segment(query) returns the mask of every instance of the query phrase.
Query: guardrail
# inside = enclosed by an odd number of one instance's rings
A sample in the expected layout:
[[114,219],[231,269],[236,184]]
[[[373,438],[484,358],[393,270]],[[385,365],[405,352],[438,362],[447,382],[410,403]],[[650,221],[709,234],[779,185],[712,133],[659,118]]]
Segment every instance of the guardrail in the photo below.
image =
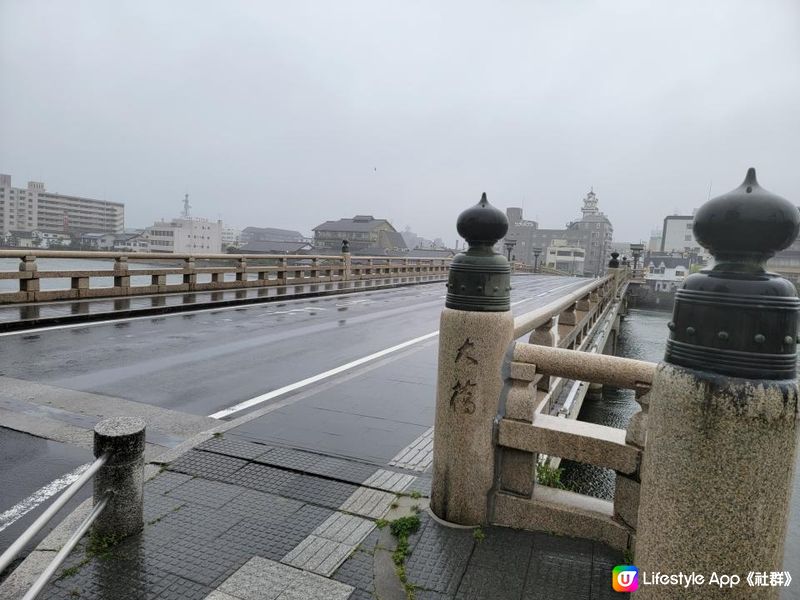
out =
[[80,540],[92,528],[92,534],[101,539],[111,538],[119,540],[140,531],[143,526],[143,478],[145,435],[145,422],[138,418],[126,417],[118,417],[100,421],[94,428],[94,454],[96,458],[83,472],[36,520],[0,557],[0,572],[6,569],[12,562],[66,504],[71,499],[94,477],[93,508],[25,594],[22,600],[34,600]]
[[[446,276],[451,259],[402,257],[351,257],[349,253],[337,255],[187,254],[157,253],[81,252],[26,249],[22,250],[0,250],[0,258],[19,258],[18,271],[0,271],[0,280],[19,280],[18,290],[0,291],[0,304],[26,302],[124,296],[172,292],[186,292],[274,286],[300,285],[341,281],[352,281],[401,277],[415,277],[421,280],[436,280]],[[110,262],[109,268],[40,270],[37,259],[90,259]],[[62,280],[66,287],[55,289],[42,289],[42,280]],[[104,277],[110,285],[91,285]],[[152,263],[166,263],[163,267]]]

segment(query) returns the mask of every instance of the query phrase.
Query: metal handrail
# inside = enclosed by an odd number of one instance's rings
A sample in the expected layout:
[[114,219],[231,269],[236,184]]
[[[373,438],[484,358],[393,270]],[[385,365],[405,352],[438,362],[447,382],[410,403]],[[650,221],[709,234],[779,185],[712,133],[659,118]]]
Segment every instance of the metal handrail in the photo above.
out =
[[67,541],[21,600],[34,600],[46,585],[50,578],[61,565],[69,554],[105,508],[108,502],[110,493],[104,496],[99,502],[95,504],[92,511],[83,521],[78,528]]
[[22,550],[43,528],[53,517],[99,470],[108,460],[108,455],[103,455],[98,458],[52,503],[0,557],[0,573],[6,568]]

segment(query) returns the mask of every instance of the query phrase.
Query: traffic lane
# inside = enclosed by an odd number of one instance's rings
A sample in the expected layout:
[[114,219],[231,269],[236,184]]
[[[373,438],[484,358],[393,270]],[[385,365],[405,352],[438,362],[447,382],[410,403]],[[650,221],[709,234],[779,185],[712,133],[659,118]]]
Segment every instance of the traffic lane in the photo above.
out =
[[[59,486],[52,483],[95,459],[90,451],[65,444],[48,440],[0,427],[0,553],[8,548],[25,530],[52,502],[57,494],[49,495]],[[24,554],[29,552],[67,515],[81,502],[91,495],[91,485],[87,485],[72,499],[25,549]]]
[[[325,305],[324,299],[295,303],[265,311],[254,307],[154,319],[127,321],[111,325],[95,325],[19,337],[18,348],[4,348],[10,360],[0,360],[6,375],[46,382],[67,388],[115,396],[199,414],[207,414],[408,339],[436,330],[442,303],[439,285],[360,294]],[[548,301],[554,288],[572,288],[589,283],[585,280],[527,277],[515,282],[514,297]],[[517,309],[530,310],[537,302],[529,302]],[[336,307],[336,315],[325,309]],[[35,359],[36,369],[29,369]]]
[[274,444],[356,459],[384,466],[402,449],[433,425],[435,404],[438,342],[434,339],[367,366],[353,374],[343,376],[285,401],[281,407],[227,432],[226,437]]
[[[299,324],[312,321],[312,317],[322,314],[329,320],[338,319],[332,315],[344,312],[354,317],[399,307],[406,309],[420,303],[435,301],[441,296],[440,290],[427,286],[416,295],[367,292],[346,297],[314,299],[226,310],[198,311],[181,315],[127,319],[105,324],[87,324],[0,335],[0,368],[5,375],[45,382],[51,381],[67,373],[71,375],[101,370],[108,367],[139,362],[150,359],[167,359],[187,350],[225,348],[225,343],[237,343],[246,346],[247,339],[262,336],[265,330],[276,336],[288,331],[290,335],[304,335],[304,330],[293,332]],[[234,346],[229,350],[236,352],[241,348]],[[76,346],[80,346],[81,352],[74,352]],[[36,369],[31,369],[34,359]]]
[[384,318],[359,322],[360,317],[339,319],[335,328],[323,329],[317,326],[307,326],[308,332],[268,344],[269,335],[265,336],[263,343],[251,344],[247,352],[231,352],[219,347],[212,349],[210,359],[197,352],[185,353],[175,357],[137,363],[54,381],[54,385],[131,399],[196,414],[210,414],[260,395],[329,370],[412,338],[424,335],[436,330],[441,309],[441,302],[437,300],[425,306],[419,305]]

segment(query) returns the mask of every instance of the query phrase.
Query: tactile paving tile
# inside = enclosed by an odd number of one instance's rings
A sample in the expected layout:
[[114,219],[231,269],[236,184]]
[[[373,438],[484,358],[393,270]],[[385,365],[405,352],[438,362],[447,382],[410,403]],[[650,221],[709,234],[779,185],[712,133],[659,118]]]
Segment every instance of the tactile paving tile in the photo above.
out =
[[363,481],[362,485],[366,487],[370,487],[392,492],[400,492],[404,490],[412,484],[416,478],[414,475],[401,473],[384,469],[378,469],[373,475]]
[[432,481],[429,476],[419,476],[403,491],[408,494],[416,492],[422,496],[429,498],[431,494],[431,487]]
[[377,468],[373,465],[331,457],[326,457],[312,466],[307,472],[353,483],[360,484],[374,474]]
[[195,449],[250,460],[255,459],[273,450],[274,447],[257,443],[242,440],[230,439],[223,437],[213,437],[200,445]]
[[371,532],[375,525],[372,521],[351,515],[338,512],[332,515],[312,532],[312,534],[322,538],[337,542],[351,545],[355,547]]
[[330,576],[355,548],[353,545],[336,542],[313,535],[310,535],[284,557],[281,562],[325,576]]
[[257,459],[256,462],[285,468],[333,479],[359,484],[372,475],[376,470],[375,466],[363,463],[290,448],[275,448],[273,451]]
[[115,600],[140,600],[144,598],[160,598],[182,600],[201,600],[210,593],[211,588],[191,581],[167,571],[153,561],[148,561],[139,556],[136,560],[120,560],[116,558],[101,559],[97,558],[79,568],[76,574],[54,581],[43,591],[40,598],[49,600],[111,598]]
[[451,529],[438,525],[434,520],[428,520],[427,524],[419,537],[406,564],[407,579],[422,588],[450,595],[454,595],[460,581],[465,571],[474,543],[472,530]]
[[294,472],[255,463],[251,463],[246,466],[234,474],[231,478],[231,482],[237,485],[265,492],[281,495],[285,495],[285,491],[302,476]]
[[304,504],[300,501],[252,489],[244,489],[243,493],[233,499],[225,505],[224,510],[230,513],[239,514],[244,518],[250,520],[273,521],[277,518],[281,519],[298,511]]
[[340,510],[376,519],[381,518],[387,513],[390,507],[396,500],[396,496],[392,493],[366,488],[359,488],[340,506]]
[[483,529],[484,537],[480,542],[476,543],[469,563],[470,567],[503,569],[507,569],[508,565],[525,565],[529,564],[535,537],[535,533],[531,532],[500,527],[488,527]]
[[374,572],[373,555],[367,552],[356,551],[336,570],[332,577],[336,580],[354,587],[370,594],[374,589]]
[[165,515],[160,521],[146,530],[146,534],[155,538],[167,536],[180,536],[189,535],[202,538],[207,540],[220,535],[242,520],[243,516],[200,505],[186,504],[178,510]]
[[144,490],[145,496],[152,494],[163,494],[190,480],[193,476],[187,474],[169,471],[164,471],[144,483]]
[[404,449],[390,461],[390,465],[410,470],[422,472],[426,470],[432,463],[433,453],[433,427],[431,427]]
[[337,508],[358,488],[354,485],[317,477],[310,475],[300,475],[281,491],[282,495],[298,500],[331,508]]
[[219,481],[234,483],[234,474],[248,464],[246,460],[208,452],[192,450],[169,464],[169,470]]
[[274,448],[273,451],[256,461],[262,463],[266,464],[304,472],[312,465],[325,457],[318,454],[306,452],[290,448]]
[[[591,560],[571,558],[565,555],[538,554],[535,549],[528,570],[528,575],[522,599],[530,600],[565,598],[574,598],[578,600],[590,600],[591,579],[592,575]],[[606,581],[610,588],[610,576]]]
[[197,504],[213,508],[220,508],[229,502],[234,498],[242,494],[244,490],[240,487],[221,482],[208,480],[200,478],[195,478],[172,490],[166,494],[167,497],[178,499]]
[[221,577],[228,574],[246,562],[253,555],[241,551],[237,552],[230,548],[223,548],[214,542],[203,538],[179,537],[166,544],[153,545],[147,548],[148,554],[147,561],[157,561],[164,570],[203,585],[210,586]]
[[222,547],[228,547],[238,549],[256,555],[276,560],[280,559],[293,549],[317,527],[332,515],[332,511],[319,507],[306,505],[296,512],[284,517],[277,516],[271,521],[245,519],[220,536],[215,542]]
[[143,507],[143,515],[145,524],[153,524],[159,521],[168,514],[176,511],[185,505],[184,501],[166,496],[154,494],[146,494],[144,498]]
[[[459,600],[475,599],[488,600],[506,600],[519,598],[524,587],[526,573],[524,569],[516,571],[510,569],[507,564],[505,569],[474,567],[469,567],[459,585],[455,598]],[[560,598],[572,598],[571,596],[565,595]]]

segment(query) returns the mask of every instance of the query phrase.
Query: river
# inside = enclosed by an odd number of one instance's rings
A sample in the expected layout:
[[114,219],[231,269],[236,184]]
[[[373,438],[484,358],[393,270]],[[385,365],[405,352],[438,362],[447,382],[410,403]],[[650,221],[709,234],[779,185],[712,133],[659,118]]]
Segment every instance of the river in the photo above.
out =
[[[657,362],[663,359],[668,330],[666,326],[672,315],[664,311],[631,310],[622,322],[618,342],[617,352],[619,356]],[[587,398],[579,416],[580,420],[616,427],[624,428],[637,407],[632,391],[605,387],[602,400]],[[794,487],[784,564],[795,579],[790,588],[784,590],[783,600],[800,600],[800,457],[796,462]],[[582,493],[609,499],[613,497],[614,475],[613,471],[565,461],[561,464],[565,469],[562,479],[566,485]]]

